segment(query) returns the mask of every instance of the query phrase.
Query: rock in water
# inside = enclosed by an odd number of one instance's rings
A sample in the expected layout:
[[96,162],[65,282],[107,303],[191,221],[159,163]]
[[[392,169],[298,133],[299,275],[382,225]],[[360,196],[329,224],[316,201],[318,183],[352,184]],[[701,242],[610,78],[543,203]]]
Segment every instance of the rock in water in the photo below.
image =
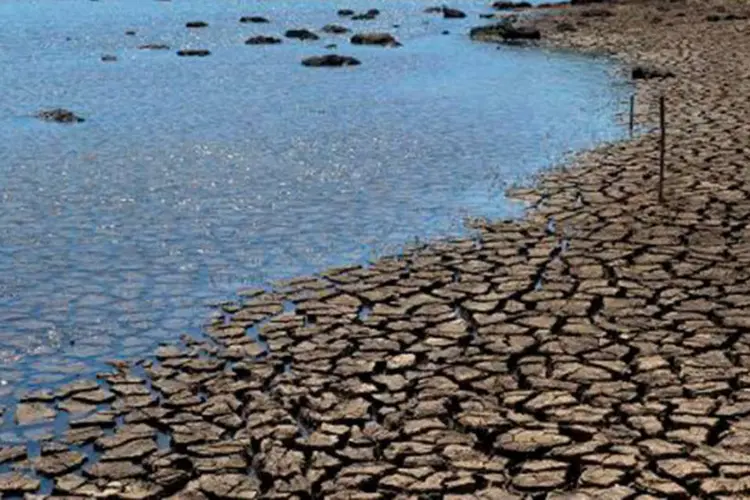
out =
[[492,25],[471,28],[470,33],[470,38],[474,40],[494,42],[505,41],[514,41],[537,40],[541,39],[541,34],[539,30],[531,27],[521,26],[514,26],[511,22],[506,21]]
[[40,111],[36,116],[41,119],[47,121],[51,121],[61,123],[78,123],[86,121],[72,112],[61,108],[55,108],[57,109],[45,110]]
[[349,9],[341,9],[337,11],[337,15],[344,17],[351,16],[355,14],[355,13],[353,10]]
[[376,45],[392,47],[398,47],[402,45],[391,35],[387,33],[363,33],[354,35],[351,39],[351,43],[357,45]]
[[281,39],[269,36],[255,36],[257,37],[252,37],[246,40],[244,44],[251,45],[277,44],[279,44],[283,41]]
[[295,38],[301,40],[318,40],[319,36],[312,32],[306,29],[294,29],[286,31],[285,36],[288,38]]
[[204,57],[210,55],[210,51],[205,49],[185,49],[177,51],[177,55],[183,57]]
[[191,22],[187,22],[186,25],[187,28],[203,28],[208,27],[208,23],[201,21],[195,21]]
[[362,64],[359,60],[349,56],[343,56],[335,54],[329,54],[322,56],[315,56],[304,59],[301,63],[305,66],[314,67],[333,67],[354,66]]
[[424,13],[426,13],[439,14],[443,12],[443,7],[434,6],[432,7],[428,7],[424,9]]
[[263,17],[259,16],[244,16],[240,18],[240,23],[269,23],[269,20]]
[[101,61],[104,62],[115,62],[117,61],[117,57],[114,55],[104,55],[101,57]]
[[143,50],[169,50],[171,46],[164,44],[146,44],[138,46],[138,49]]
[[348,33],[350,30],[347,28],[339,25],[329,24],[322,28],[322,31],[326,33],[337,34],[341,34]]
[[518,3],[510,1],[497,1],[492,4],[493,8],[497,10],[507,10],[519,8],[530,8],[532,5],[528,2],[518,2]]
[[456,9],[445,7],[443,9],[443,17],[447,19],[454,19],[465,18],[466,14],[463,11]]
[[676,76],[670,71],[647,66],[637,66],[632,69],[631,77],[635,80],[643,80],[657,78],[668,78]]
[[353,20],[374,20],[380,13],[381,12],[377,9],[371,9],[366,12],[367,13],[358,14],[352,17]]

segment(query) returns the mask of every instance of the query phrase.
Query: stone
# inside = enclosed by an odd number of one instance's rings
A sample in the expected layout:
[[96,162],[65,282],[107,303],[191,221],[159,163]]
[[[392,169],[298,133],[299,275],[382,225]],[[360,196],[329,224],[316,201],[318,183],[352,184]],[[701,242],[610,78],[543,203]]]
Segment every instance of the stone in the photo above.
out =
[[260,35],[262,36],[257,36],[249,38],[245,41],[245,45],[269,45],[278,44],[282,43],[282,40],[278,38],[270,36],[264,36]]
[[41,422],[53,420],[56,415],[56,411],[51,407],[43,403],[19,403],[16,408],[15,417],[16,423],[20,425],[28,425]]
[[297,39],[305,41],[312,40],[318,40],[320,37],[314,33],[306,29],[293,29],[285,31],[285,37],[290,38]]
[[525,26],[516,26],[511,22],[506,20],[493,25],[476,27],[470,30],[470,38],[479,41],[496,42],[519,41],[532,41],[541,39],[541,32],[537,29]]
[[18,473],[5,473],[0,475],[0,493],[3,497],[5,494],[18,493],[29,493],[38,490],[41,484],[39,480],[27,477]]
[[177,55],[183,57],[205,57],[210,55],[212,53],[208,50],[204,49],[182,49],[177,52]]
[[377,33],[359,33],[352,36],[350,40],[352,44],[359,45],[376,45],[386,47],[398,47],[402,45],[391,35],[387,33]]
[[348,56],[343,56],[335,54],[328,54],[328,55],[309,57],[302,60],[302,65],[310,67],[335,67],[356,66],[362,64],[358,59]]
[[57,108],[53,109],[40,111],[36,116],[42,120],[61,123],[80,123],[85,121],[85,119],[68,110],[61,108]]
[[269,20],[267,18],[259,16],[245,16],[241,17],[239,22],[242,23],[269,23]]

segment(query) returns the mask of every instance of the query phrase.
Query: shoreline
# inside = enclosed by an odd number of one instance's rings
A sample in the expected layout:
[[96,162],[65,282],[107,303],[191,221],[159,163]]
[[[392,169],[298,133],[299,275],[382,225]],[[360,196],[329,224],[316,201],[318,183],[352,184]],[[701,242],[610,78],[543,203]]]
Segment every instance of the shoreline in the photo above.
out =
[[[77,496],[110,495],[115,498],[405,498],[451,494],[458,498],[567,498],[629,498],[638,494],[666,497],[741,495],[750,492],[750,454],[744,450],[750,439],[750,345],[743,337],[750,325],[750,243],[750,187],[743,174],[750,150],[745,151],[742,116],[749,111],[742,76],[750,71],[740,48],[750,46],[748,20],[705,21],[721,5],[725,14],[750,8],[728,3],[654,2],[578,7],[536,21],[546,34],[561,20],[588,25],[548,40],[550,46],[621,48],[626,64],[647,63],[675,71],[676,77],[637,84],[638,123],[654,123],[654,96],[666,93],[668,117],[666,204],[655,203],[656,141],[652,132],[576,155],[573,164],[541,174],[534,187],[515,192],[534,206],[522,220],[476,223],[481,238],[434,243],[402,256],[285,281],[281,288],[228,303],[205,330],[211,341],[189,340],[157,349],[154,360],[117,364],[113,373],[27,397],[18,406],[16,416],[28,421],[58,419],[50,401],[72,413],[97,410],[91,416],[73,417],[61,443],[48,443],[29,458],[24,446],[0,448],[0,491],[37,491],[40,484],[27,470],[55,478],[55,493]],[[590,9],[612,9],[613,16],[582,17]],[[666,8],[659,23],[650,24],[658,5]],[[696,25],[713,34],[710,47]],[[12,466],[22,473],[3,473]]]

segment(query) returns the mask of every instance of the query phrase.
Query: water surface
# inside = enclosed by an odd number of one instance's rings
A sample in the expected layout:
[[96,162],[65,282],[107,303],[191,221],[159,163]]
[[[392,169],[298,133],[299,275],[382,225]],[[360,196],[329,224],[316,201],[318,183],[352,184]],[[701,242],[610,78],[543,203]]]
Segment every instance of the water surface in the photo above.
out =
[[[519,214],[519,207],[503,198],[505,188],[558,161],[567,152],[622,136],[615,118],[630,91],[618,81],[608,61],[536,50],[471,43],[466,35],[486,3],[464,0],[451,3],[470,14],[467,20],[447,20],[421,12],[429,3],[407,0],[293,1],[9,0],[0,3],[0,88],[0,363],[0,404],[32,386],[46,386],[101,369],[103,360],[148,354],[156,343],[197,331],[208,313],[206,303],[231,297],[237,289],[395,252],[409,241],[463,234],[465,216],[507,217]],[[288,28],[318,29],[331,21],[361,30],[388,30],[405,45],[396,49],[351,46],[346,36],[325,35],[317,42],[284,41],[280,46],[245,46],[244,39],[257,34],[281,35]],[[362,66],[343,69],[317,69],[300,66],[302,57],[327,53],[329,43],[339,44],[336,52],[360,58]],[[85,117],[87,122],[72,126],[44,123],[32,117],[40,108],[65,107]],[[383,13],[375,22],[338,19],[336,10],[345,6],[361,11],[377,6]],[[210,48],[208,58],[177,58],[179,48]],[[264,15],[273,22],[262,26],[237,23],[242,15]],[[144,43],[168,43],[172,51],[145,51],[136,49]],[[183,24],[196,20],[209,22],[209,28],[188,31]],[[101,62],[103,54],[117,55],[117,63]]]

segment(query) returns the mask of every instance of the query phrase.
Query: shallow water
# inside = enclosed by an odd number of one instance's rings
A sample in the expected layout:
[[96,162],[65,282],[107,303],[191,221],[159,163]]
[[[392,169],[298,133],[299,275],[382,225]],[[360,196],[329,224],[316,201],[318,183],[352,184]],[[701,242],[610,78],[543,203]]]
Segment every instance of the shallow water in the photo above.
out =
[[[505,188],[558,161],[567,152],[623,136],[615,115],[623,110],[630,90],[617,79],[612,62],[538,50],[471,43],[466,34],[487,8],[484,1],[451,2],[469,13],[467,20],[448,20],[421,12],[428,4],[421,1],[261,1],[11,0],[0,3],[0,88],[0,359],[0,405],[32,386],[48,386],[101,369],[103,360],[148,354],[156,343],[197,331],[208,313],[207,302],[228,298],[239,288],[393,253],[411,240],[462,234],[464,216],[509,217],[521,211],[502,196]],[[347,36],[325,35],[317,42],[286,40],[279,46],[245,46],[242,41],[254,34],[281,35],[287,28],[318,28],[333,21],[362,31],[388,30],[405,45],[396,49],[350,46]],[[305,68],[299,64],[302,57],[325,53],[328,43],[339,43],[338,53],[358,57],[363,65],[347,69]],[[32,117],[40,108],[65,106],[86,118],[86,122],[71,126],[43,123]],[[377,6],[383,12],[377,21],[351,21],[335,16],[342,6],[361,11]],[[174,51],[186,47],[211,49],[210,58],[179,58]],[[269,25],[238,24],[244,14],[270,17]],[[172,51],[144,51],[135,47],[147,43],[169,43]],[[183,24],[197,19],[209,22],[209,28],[189,30]],[[102,54],[116,54],[118,62],[101,62]]]

